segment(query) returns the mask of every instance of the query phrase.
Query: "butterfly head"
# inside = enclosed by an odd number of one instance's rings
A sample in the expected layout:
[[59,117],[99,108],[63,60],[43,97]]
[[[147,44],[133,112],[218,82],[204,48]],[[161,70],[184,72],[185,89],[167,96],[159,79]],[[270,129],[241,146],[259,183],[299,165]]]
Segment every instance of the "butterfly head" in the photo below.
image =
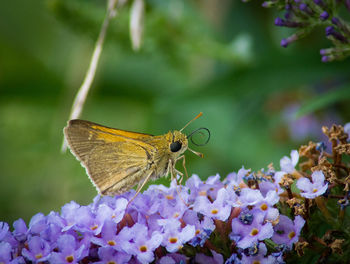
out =
[[178,156],[185,152],[188,146],[188,141],[187,136],[179,131],[175,131],[177,130],[171,132],[171,135],[172,133],[169,143],[169,148],[170,152],[176,154],[176,156]]

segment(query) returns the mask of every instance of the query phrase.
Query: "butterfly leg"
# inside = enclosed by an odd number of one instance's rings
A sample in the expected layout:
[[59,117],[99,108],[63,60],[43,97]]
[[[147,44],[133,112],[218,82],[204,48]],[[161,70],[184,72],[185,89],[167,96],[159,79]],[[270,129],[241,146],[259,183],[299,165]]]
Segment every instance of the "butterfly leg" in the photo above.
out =
[[[186,178],[187,181],[188,177],[188,173],[185,165],[185,155],[181,155],[183,156],[178,157],[176,161],[177,161],[181,159],[183,160],[182,164],[183,166]],[[182,173],[182,177],[179,182],[180,182],[181,185],[183,179],[183,175]]]
[[[176,187],[176,191],[179,197],[183,203],[187,206],[189,205],[184,201],[184,199],[182,197],[180,192],[181,190],[181,182],[183,178],[184,174],[177,170],[176,171],[175,165],[171,164],[173,163],[172,160],[169,160],[169,163],[168,170],[170,170],[171,177],[171,181],[175,179],[177,184]],[[178,174],[180,175],[180,181],[178,181],[176,177],[173,175],[175,175]],[[180,190],[178,188],[180,185]],[[180,158],[176,159],[179,160],[179,159]],[[175,162],[176,164],[176,161]]]
[[128,208],[129,204],[131,204],[131,203],[136,197],[140,192],[145,185],[148,181],[153,173],[153,169],[146,177],[144,181],[143,181],[141,185],[138,186],[135,194],[129,202],[128,202],[127,206]]

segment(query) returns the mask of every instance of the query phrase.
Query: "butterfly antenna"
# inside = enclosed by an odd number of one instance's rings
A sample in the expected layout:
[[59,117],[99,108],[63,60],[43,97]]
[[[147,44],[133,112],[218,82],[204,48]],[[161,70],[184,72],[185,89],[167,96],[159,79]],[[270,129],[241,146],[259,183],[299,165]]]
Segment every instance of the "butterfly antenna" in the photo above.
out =
[[202,116],[203,113],[201,111],[197,116],[186,124],[180,131],[180,132],[184,129],[191,123],[195,120]]

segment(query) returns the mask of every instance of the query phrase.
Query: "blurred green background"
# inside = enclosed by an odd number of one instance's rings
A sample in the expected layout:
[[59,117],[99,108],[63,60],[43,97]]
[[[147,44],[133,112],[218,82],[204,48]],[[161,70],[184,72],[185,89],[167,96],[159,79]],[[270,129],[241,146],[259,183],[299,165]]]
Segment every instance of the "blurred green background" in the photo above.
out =
[[[201,111],[205,114],[186,129],[186,133],[203,126],[210,129],[212,136],[210,141],[205,147],[189,146],[193,149],[205,153],[205,158],[201,159],[191,153],[187,153],[187,168],[190,174],[195,173],[204,179],[217,173],[223,176],[243,166],[257,170],[273,162],[278,167],[279,159],[310,139],[321,140],[320,127],[335,122],[341,124],[350,121],[349,60],[327,64],[320,62],[319,49],[331,46],[321,30],[285,49],[280,47],[279,41],[293,32],[272,25],[277,13],[261,8],[261,0],[245,4],[240,1],[219,0],[205,1],[163,0],[146,0],[143,45],[139,52],[134,52],[131,47],[129,32],[130,3],[126,4],[111,23],[98,69],[81,118],[117,128],[159,135],[173,129],[179,129]],[[62,129],[66,124],[74,97],[85,75],[105,13],[106,2],[99,0],[62,0],[34,1],[15,0],[3,2],[0,11],[0,207],[0,220],[10,222],[20,217],[27,221],[38,212],[59,211],[64,204],[72,200],[89,205],[96,193],[80,164],[69,152],[62,154],[60,150],[63,136]]]

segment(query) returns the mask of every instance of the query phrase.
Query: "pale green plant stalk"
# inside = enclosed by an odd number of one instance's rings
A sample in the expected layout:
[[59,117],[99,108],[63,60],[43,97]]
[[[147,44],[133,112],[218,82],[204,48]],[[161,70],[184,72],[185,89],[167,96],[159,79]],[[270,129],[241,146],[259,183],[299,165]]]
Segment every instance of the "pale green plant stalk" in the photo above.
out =
[[[115,17],[118,0],[110,0],[108,3],[107,11],[97,40],[95,46],[90,62],[89,67],[86,73],[84,80],[77,93],[70,113],[69,120],[79,118],[81,114],[87,95],[90,89],[95,76],[100,57],[103,47],[103,45],[106,35],[111,19]],[[63,137],[62,149],[61,147],[62,152],[65,152],[67,148],[67,142]]]

